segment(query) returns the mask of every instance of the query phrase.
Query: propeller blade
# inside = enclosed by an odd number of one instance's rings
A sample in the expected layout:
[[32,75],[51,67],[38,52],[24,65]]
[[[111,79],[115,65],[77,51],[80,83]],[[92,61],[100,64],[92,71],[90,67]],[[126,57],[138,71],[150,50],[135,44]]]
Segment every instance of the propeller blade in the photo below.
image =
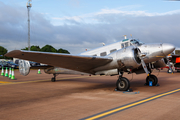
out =
[[25,76],[29,74],[30,70],[30,65],[29,61],[23,60],[19,60],[19,72],[22,73],[20,74]]
[[148,74],[150,73],[147,68],[146,64],[144,63],[143,59],[141,59],[141,63],[143,68],[147,75]]
[[140,51],[137,47],[138,51],[138,55],[141,60],[141,63],[143,68],[147,75],[148,73],[148,76],[150,72],[149,72],[145,63],[143,59],[143,57],[146,55],[142,54],[141,53]]

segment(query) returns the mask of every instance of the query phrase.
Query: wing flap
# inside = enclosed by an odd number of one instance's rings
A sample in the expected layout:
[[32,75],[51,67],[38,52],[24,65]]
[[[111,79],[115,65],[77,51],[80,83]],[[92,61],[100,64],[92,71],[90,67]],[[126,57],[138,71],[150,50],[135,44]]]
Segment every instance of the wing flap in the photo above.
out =
[[104,65],[112,61],[112,58],[108,57],[89,56],[81,55],[75,55],[67,54],[57,53],[41,52],[27,51],[15,50],[6,54],[5,56],[9,57],[18,58],[31,61],[47,64],[53,66],[60,67],[73,70],[89,73],[94,74],[94,73],[92,70],[97,67]]

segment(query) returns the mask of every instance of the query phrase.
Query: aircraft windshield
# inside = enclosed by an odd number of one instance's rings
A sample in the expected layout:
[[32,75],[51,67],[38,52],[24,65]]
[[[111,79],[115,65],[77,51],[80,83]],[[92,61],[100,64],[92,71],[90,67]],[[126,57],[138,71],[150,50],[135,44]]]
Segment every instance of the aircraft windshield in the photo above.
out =
[[139,46],[143,44],[144,44],[144,43],[138,40],[134,39],[133,39],[129,42],[131,42],[131,44]]

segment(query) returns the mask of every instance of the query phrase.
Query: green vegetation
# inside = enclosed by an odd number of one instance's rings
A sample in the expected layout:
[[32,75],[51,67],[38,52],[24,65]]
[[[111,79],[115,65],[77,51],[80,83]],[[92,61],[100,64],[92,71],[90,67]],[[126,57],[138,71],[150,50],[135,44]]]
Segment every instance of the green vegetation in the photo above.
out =
[[57,51],[55,48],[50,45],[46,45],[40,49],[42,50],[40,51],[45,52],[52,52],[56,53]]
[[[53,47],[54,46],[49,45],[45,45],[45,46],[41,48],[38,46],[34,46],[33,44],[30,48],[31,51],[38,51],[47,52],[62,53],[69,54],[71,53],[67,50],[61,48],[59,49],[58,50]],[[11,58],[3,56],[9,51],[7,49],[1,46],[0,47],[0,59],[13,59]],[[28,47],[24,47],[26,48],[20,49],[23,50],[28,50]]]
[[71,53],[67,50],[61,48],[57,50],[57,53],[65,53],[69,54]]
[[[60,53],[64,53],[69,54],[71,53],[67,50],[61,48],[59,49],[58,50],[53,47],[54,46],[49,45],[45,45],[45,46],[41,48],[38,46],[34,46],[34,45],[30,47],[31,52],[32,51],[36,51],[49,52]],[[28,47],[27,47],[23,49],[20,50],[28,50]]]
[[8,50],[5,48],[1,46],[0,47],[0,59],[4,59],[8,57],[3,56],[7,53]]
[[[30,47],[30,50],[33,51],[41,51],[40,47],[38,46],[34,46],[34,45]],[[27,47],[23,49],[20,50],[28,50],[28,47]]]

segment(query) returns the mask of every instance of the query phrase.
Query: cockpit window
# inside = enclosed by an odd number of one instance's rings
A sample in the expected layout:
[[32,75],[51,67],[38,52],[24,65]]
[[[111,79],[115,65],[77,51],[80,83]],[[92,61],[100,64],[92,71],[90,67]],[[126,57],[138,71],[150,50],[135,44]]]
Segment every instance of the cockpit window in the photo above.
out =
[[139,46],[143,44],[145,44],[140,41],[135,39],[133,39],[129,42],[131,42],[131,44]]

